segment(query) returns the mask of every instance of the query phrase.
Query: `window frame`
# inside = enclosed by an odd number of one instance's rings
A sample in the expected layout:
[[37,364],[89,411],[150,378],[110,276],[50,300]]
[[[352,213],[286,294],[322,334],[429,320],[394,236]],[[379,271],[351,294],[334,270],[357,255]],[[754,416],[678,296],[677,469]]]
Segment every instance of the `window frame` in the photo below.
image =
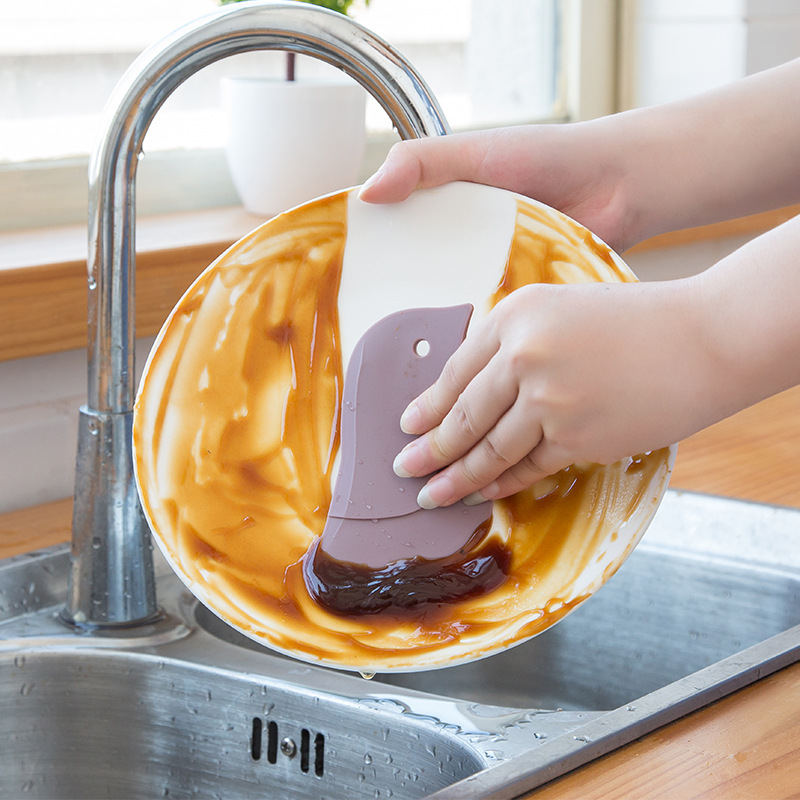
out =
[[[586,119],[614,112],[616,96],[616,50],[619,0],[559,0],[563,29],[561,61],[562,107],[557,108],[552,119],[535,121],[556,122]],[[84,223],[88,200],[87,172],[89,156],[0,164],[0,231],[13,231]],[[150,215],[238,205],[225,161],[224,150],[214,149],[149,152],[139,166],[137,178],[137,214]],[[396,138],[391,132],[374,132],[369,135],[361,179],[365,178],[378,167]],[[189,175],[194,176],[192,191],[181,193],[176,190]],[[202,176],[201,191],[196,190],[198,174]]]

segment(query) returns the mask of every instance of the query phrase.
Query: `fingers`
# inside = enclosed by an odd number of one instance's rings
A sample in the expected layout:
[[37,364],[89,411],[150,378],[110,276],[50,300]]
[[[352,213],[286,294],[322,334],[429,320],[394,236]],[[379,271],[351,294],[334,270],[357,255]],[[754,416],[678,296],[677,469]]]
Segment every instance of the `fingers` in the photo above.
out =
[[[422,476],[446,467],[432,478],[421,491],[417,501],[422,508],[432,508],[451,504],[466,497],[470,503],[507,496],[568,465],[570,461],[544,441],[539,416],[530,405],[519,401],[519,388],[501,358],[496,357],[475,377],[457,397],[446,414],[440,408],[428,418],[428,422],[437,418],[441,421],[407,446],[396,458],[395,470],[401,477]],[[441,380],[443,396],[457,392],[458,382]],[[424,403],[429,404],[437,389],[435,384]]]
[[487,143],[481,134],[457,134],[398,142],[393,146],[382,166],[363,184],[358,197],[367,203],[390,203],[402,201],[418,188],[431,187],[457,180],[474,180],[483,160]]
[[532,451],[491,483],[479,490],[463,498],[465,504],[474,505],[487,500],[497,500],[529,488],[571,465],[572,459],[557,451],[549,441],[543,439]]
[[484,324],[474,331],[447,362],[438,380],[410,404],[401,417],[400,425],[404,432],[415,435],[429,434],[410,443],[397,457],[394,464],[395,472],[402,477],[422,476],[442,467],[464,453],[483,436],[514,401],[516,389],[507,372],[495,378],[492,360],[500,347],[496,336],[488,325]]
[[401,417],[400,425],[404,432],[417,435],[423,434],[441,423],[476,376],[488,366],[499,350],[499,339],[488,318],[471,329],[466,339],[446,363],[438,380],[410,404]]
[[531,419],[524,419],[518,405],[510,408],[484,436],[460,458],[438,473],[423,487],[417,502],[424,508],[432,508],[449,505],[463,498],[469,498],[469,503],[476,503],[510,494],[550,473],[538,464],[536,457],[537,448],[542,441],[542,428]]
[[[459,394],[446,414],[437,413],[436,417],[441,417],[441,422],[405,447],[395,460],[395,472],[402,477],[420,477],[436,471],[460,458],[488,436],[495,437],[504,430],[501,424],[503,417],[514,404],[517,396],[517,388],[507,375],[497,373],[491,363]],[[486,457],[502,459],[504,452],[496,453],[490,445]],[[502,469],[497,470],[497,474],[509,467],[510,463],[503,463]],[[435,394],[436,387],[432,387],[431,395]],[[519,457],[523,456],[526,451],[521,451]]]

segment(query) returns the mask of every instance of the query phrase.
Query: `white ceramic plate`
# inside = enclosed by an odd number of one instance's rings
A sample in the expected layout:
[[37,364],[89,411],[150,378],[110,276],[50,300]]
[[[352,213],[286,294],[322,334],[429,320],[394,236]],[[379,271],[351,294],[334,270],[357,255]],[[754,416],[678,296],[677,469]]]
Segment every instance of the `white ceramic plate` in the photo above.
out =
[[235,628],[264,645],[306,661],[365,672],[408,671],[455,665],[494,653],[541,633],[594,593],[617,570],[641,538],[668,484],[675,447],[605,467],[575,466],[510,499],[495,502],[489,540],[510,553],[511,573],[497,589],[473,599],[364,616],[333,614],[316,604],[305,589],[301,560],[324,526],[335,459],[342,370],[359,336],[380,318],[403,308],[473,303],[477,319],[510,290],[531,282],[635,281],[622,260],[582,226],[544,205],[499,189],[459,183],[417,192],[406,202],[378,207],[359,202],[355,190],[334,194],[294,209],[262,225],[223,254],[190,287],[163,326],[146,365],[137,400],[134,427],[136,475],[143,506],[156,540],[174,569],[198,599]]

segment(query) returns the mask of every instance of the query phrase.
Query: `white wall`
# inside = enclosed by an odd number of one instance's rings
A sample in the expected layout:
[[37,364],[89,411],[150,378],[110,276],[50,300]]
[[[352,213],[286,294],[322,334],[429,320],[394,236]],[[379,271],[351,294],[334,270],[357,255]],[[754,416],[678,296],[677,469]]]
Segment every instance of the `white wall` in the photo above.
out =
[[628,8],[626,34],[630,41],[626,71],[624,108],[661,103],[707,90],[760,70],[800,57],[800,3],[795,0],[635,0]]

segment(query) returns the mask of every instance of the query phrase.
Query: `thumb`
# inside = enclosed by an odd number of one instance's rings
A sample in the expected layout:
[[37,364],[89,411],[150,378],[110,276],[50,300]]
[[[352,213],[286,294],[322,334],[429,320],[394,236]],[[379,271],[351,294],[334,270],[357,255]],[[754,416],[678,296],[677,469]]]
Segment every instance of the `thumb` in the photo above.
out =
[[485,140],[479,135],[468,133],[409,140],[396,143],[389,152],[382,166],[363,184],[358,197],[367,203],[391,203],[405,200],[415,189],[436,186],[456,180],[477,180],[476,171],[485,155]]

